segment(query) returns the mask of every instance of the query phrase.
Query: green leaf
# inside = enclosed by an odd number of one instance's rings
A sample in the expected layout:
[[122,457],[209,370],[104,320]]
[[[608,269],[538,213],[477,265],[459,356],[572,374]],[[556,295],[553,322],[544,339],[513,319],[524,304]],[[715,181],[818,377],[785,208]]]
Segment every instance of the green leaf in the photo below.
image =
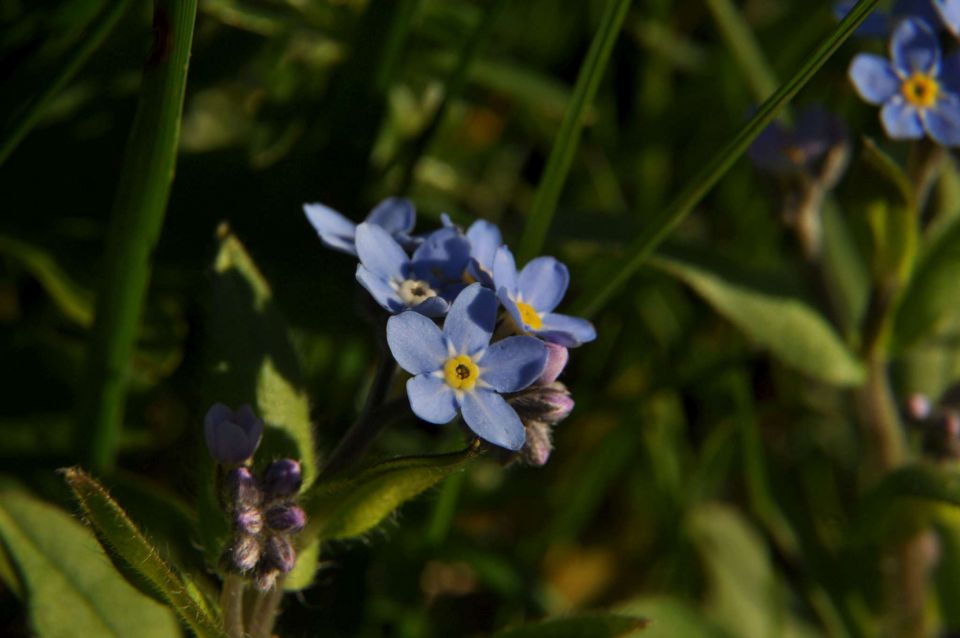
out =
[[855,385],[861,383],[865,375],[862,366],[823,317],[801,299],[772,290],[757,289],[731,273],[721,273],[715,268],[708,269],[686,261],[658,256],[652,261],[653,265],[673,275],[691,287],[722,315],[752,339],[786,364],[814,377],[836,385]]
[[526,261],[535,256],[541,249],[548,230],[580,140],[586,113],[593,101],[630,4],[630,0],[608,0],[605,11],[586,57],[580,69],[571,99],[556,137],[541,180],[538,186],[518,251],[520,259]]
[[893,499],[907,497],[938,502],[951,505],[960,506],[960,471],[922,463],[918,463],[896,470],[885,476],[881,482],[868,496],[867,507],[872,502],[879,509],[890,503]]
[[367,468],[348,472],[317,483],[304,500],[309,521],[305,536],[316,534],[323,540],[348,538],[361,535],[375,527],[400,506],[464,467],[478,453],[476,444],[463,451],[440,455],[397,458],[376,464]]
[[305,533],[297,540],[307,539],[308,544],[297,548],[295,568],[283,578],[283,588],[287,591],[298,591],[309,587],[313,582],[320,558],[321,543],[319,538],[310,539]]
[[641,616],[649,619],[650,623],[642,638],[674,638],[678,637],[689,638],[729,638],[726,634],[708,620],[700,609],[678,598],[662,597],[653,597],[636,600],[620,606],[616,610],[624,614]]
[[202,638],[224,636],[219,624],[196,586],[176,572],[161,559],[158,552],[99,483],[77,467],[62,470],[66,480],[82,508],[85,517],[94,530],[101,544],[108,552],[112,560],[139,577],[138,584],[146,585],[152,592],[166,602],[195,634]]
[[10,481],[0,484],[0,540],[17,568],[25,591],[32,629],[39,638],[106,637],[169,638],[180,634],[176,620],[170,610],[132,587],[111,565],[94,536],[65,512],[36,498]]
[[640,634],[649,622],[645,619],[633,616],[611,613],[595,613],[568,617],[551,619],[501,631],[494,634],[492,638],[623,638]]
[[593,316],[636,273],[656,247],[679,225],[734,164],[778,113],[815,74],[853,32],[880,0],[860,0],[812,55],[805,57],[802,65],[761,107],[745,126],[717,154],[662,213],[650,220],[645,229],[627,246],[625,258],[613,265],[595,288],[576,304],[574,314]]

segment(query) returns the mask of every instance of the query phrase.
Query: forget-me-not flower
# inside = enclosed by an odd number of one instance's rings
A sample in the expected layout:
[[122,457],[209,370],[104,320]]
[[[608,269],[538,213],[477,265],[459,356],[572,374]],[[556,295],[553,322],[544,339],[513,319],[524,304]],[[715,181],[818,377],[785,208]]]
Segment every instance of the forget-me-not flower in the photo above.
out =
[[467,426],[481,438],[495,445],[514,451],[521,449],[525,440],[525,430],[519,416],[500,394],[520,391],[534,382],[543,372],[547,356],[546,344],[535,338],[524,336],[509,337],[491,344],[490,340],[495,326],[498,306],[495,294],[476,282],[463,290],[454,301],[441,329],[431,320],[415,312],[405,312],[390,318],[387,323],[387,339],[391,352],[400,366],[414,376],[406,384],[412,411],[423,420],[436,424],[449,423],[460,411]]
[[[356,256],[355,236],[357,225],[335,210],[320,203],[304,204],[303,209],[308,219],[318,233],[322,242],[329,247],[339,251]],[[404,247],[411,248],[419,242],[410,236],[416,218],[414,206],[410,200],[397,197],[390,197],[380,202],[368,215],[365,222],[382,228]]]
[[891,61],[876,55],[861,53],[854,58],[848,74],[860,96],[869,103],[882,106],[881,119],[884,128],[891,139],[920,139],[925,133],[941,145],[950,146],[960,145],[960,58],[957,53],[943,60],[936,35],[924,21],[907,18],[898,24],[890,40]]
[[469,259],[469,243],[455,228],[442,228],[430,234],[410,257],[390,234],[380,226],[364,222],[356,230],[356,247],[360,260],[355,277],[383,308],[394,314],[410,308],[429,317],[441,316],[448,310],[449,302],[463,286],[462,276]]
[[[470,283],[478,281],[487,287],[493,288],[493,262],[497,249],[503,245],[502,234],[497,225],[482,219],[478,219],[468,228],[464,234],[470,245],[470,260],[464,278]],[[441,217],[441,221],[444,227],[459,228],[445,212]]]
[[779,121],[774,121],[758,136],[748,150],[749,157],[759,169],[772,173],[785,176],[801,174],[821,182],[828,188],[833,185],[845,166],[848,146],[846,128],[841,118],[817,105],[804,109],[798,116],[794,127],[789,128]]
[[942,22],[951,33],[956,37],[960,38],[960,0],[934,0],[933,4],[940,17]]
[[494,279],[498,292],[498,296],[517,328],[522,332],[534,334],[548,341],[568,347],[574,347],[596,339],[595,327],[587,320],[553,312],[563,298],[569,283],[569,273],[565,265],[552,257],[539,257],[530,261],[518,274],[514,257],[505,245],[498,249],[494,262]]

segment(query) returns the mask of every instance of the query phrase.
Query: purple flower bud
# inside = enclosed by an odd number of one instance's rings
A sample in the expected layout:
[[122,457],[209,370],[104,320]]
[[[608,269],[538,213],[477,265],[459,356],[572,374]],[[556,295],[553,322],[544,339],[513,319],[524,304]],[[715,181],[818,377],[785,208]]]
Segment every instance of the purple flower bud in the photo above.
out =
[[260,592],[264,593],[270,590],[275,586],[277,577],[279,572],[275,569],[270,569],[258,570],[252,581],[255,589]]
[[228,552],[230,566],[236,571],[243,573],[251,570],[259,563],[261,556],[261,550],[259,542],[255,536],[242,534],[238,534]]
[[524,446],[520,452],[520,459],[528,465],[539,467],[546,464],[552,451],[552,426],[540,421],[529,421],[524,423],[526,431],[526,437]]
[[564,369],[568,361],[569,353],[567,348],[558,344],[546,342],[547,352],[547,360],[542,374],[535,384],[540,385],[548,385],[555,382]]
[[262,503],[263,495],[256,478],[247,467],[238,467],[229,471],[226,477],[225,482],[229,508],[236,511],[255,509]]
[[243,463],[253,455],[259,445],[263,431],[263,423],[258,419],[249,405],[243,405],[235,411],[222,404],[218,403],[212,406],[207,413],[204,422],[205,437],[209,452],[215,461],[223,465],[237,465]]
[[276,532],[294,534],[302,530],[306,523],[306,516],[304,511],[300,507],[294,506],[275,506],[266,511],[266,521],[269,528]]
[[254,535],[258,534],[263,530],[264,518],[259,509],[254,508],[240,509],[235,513],[234,520],[235,529],[249,535]]
[[276,569],[283,573],[287,573],[291,571],[295,565],[296,557],[295,551],[291,542],[284,536],[273,535],[268,538],[264,551],[262,567],[266,569]]
[[272,498],[284,498],[292,496],[298,493],[302,484],[301,466],[297,461],[290,459],[281,459],[271,463],[267,468],[264,475],[265,489]]
[[534,421],[541,421],[551,426],[556,425],[567,417],[572,410],[575,404],[566,387],[563,383],[555,381],[547,385],[534,385],[509,397],[508,401],[525,424]]

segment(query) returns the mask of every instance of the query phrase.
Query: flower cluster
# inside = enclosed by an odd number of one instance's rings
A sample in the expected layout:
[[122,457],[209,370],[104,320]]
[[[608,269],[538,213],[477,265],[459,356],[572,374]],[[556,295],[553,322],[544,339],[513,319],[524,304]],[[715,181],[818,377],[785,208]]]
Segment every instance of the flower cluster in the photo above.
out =
[[519,269],[497,226],[481,219],[462,231],[444,214],[442,227],[423,236],[411,235],[416,217],[409,201],[391,197],[375,207],[363,223],[355,226],[341,214],[321,204],[305,204],[304,212],[326,246],[359,257],[355,278],[390,316],[385,330],[390,351],[400,367],[412,375],[406,386],[411,409],[420,418],[435,425],[451,422],[459,413],[468,428],[483,440],[515,453],[531,464],[542,465],[550,454],[551,428],[568,415],[574,405],[568,389],[557,380],[568,359],[568,349],[596,339],[595,329],[589,321],[555,312],[570,285],[567,266],[552,257],[538,257]]
[[210,453],[221,467],[228,468],[222,481],[221,500],[224,511],[231,523],[231,538],[223,554],[222,562],[226,569],[252,578],[253,586],[260,591],[266,591],[274,587],[278,576],[292,570],[297,558],[292,538],[306,525],[306,514],[295,502],[302,484],[301,468],[296,460],[282,459],[271,462],[259,478],[247,465],[259,444],[263,425],[248,405],[233,411],[222,404],[216,404],[208,411],[205,421],[205,433]]

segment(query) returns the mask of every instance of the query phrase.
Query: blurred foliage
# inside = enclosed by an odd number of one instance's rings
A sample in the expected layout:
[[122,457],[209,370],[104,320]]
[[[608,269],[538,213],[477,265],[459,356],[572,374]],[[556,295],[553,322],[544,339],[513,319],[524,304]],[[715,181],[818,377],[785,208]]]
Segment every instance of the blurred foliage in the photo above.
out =
[[[884,615],[883,567],[888,542],[928,523],[935,587],[926,609],[932,626],[959,631],[960,537],[955,486],[921,469],[872,486],[851,385],[861,381],[867,294],[881,274],[909,278],[891,329],[893,396],[902,405],[914,391],[936,398],[960,379],[960,307],[956,283],[960,175],[951,156],[924,207],[919,236],[908,239],[878,205],[905,208],[886,161],[908,166],[906,148],[883,140],[875,110],[857,102],[845,74],[852,53],[881,46],[860,41],[846,44],[798,97],[842,113],[858,141],[853,164],[827,208],[826,293],[779,216],[781,193],[771,180],[740,161],[679,228],[656,258],[595,319],[600,339],[581,349],[563,380],[573,389],[578,408],[556,434],[556,449],[545,469],[507,468],[484,457],[357,539],[325,545],[313,585],[285,601],[280,636],[477,636],[551,616],[605,608],[651,621],[642,636],[876,636]],[[352,260],[322,249],[299,207],[320,200],[359,220],[383,195],[408,194],[427,227],[447,211],[459,223],[481,216],[501,224],[508,242],[518,241],[584,57],[606,6],[605,0],[504,2],[492,17],[486,0],[200,0],[175,179],[133,358],[119,472],[109,486],[164,559],[176,558],[204,592],[209,586],[195,549],[211,537],[193,514],[211,474],[199,427],[209,402],[247,387],[249,401],[262,400],[256,381],[281,384],[289,402],[272,449],[295,446],[322,461],[356,414],[378,358]],[[149,8],[135,2],[68,78],[62,64],[110,15],[101,0],[0,0],[0,135],[5,137],[36,107],[35,125],[0,166],[0,453],[4,472],[26,485],[0,489],[0,626],[13,636],[28,636],[35,608],[20,601],[38,585],[22,575],[24,540],[86,543],[71,555],[58,545],[31,548],[29,556],[75,569],[67,559],[97,551],[90,534],[37,496],[74,510],[52,470],[78,461],[73,421],[109,212],[136,103],[141,66],[151,43]],[[633,3],[588,117],[544,250],[571,265],[571,298],[590,293],[587,285],[742,124],[771,78],[788,77],[835,24],[830,2],[653,0]],[[391,425],[376,442],[377,457],[445,452],[462,447],[459,432],[407,420]],[[252,281],[263,281],[270,304],[252,320],[223,296],[256,294]],[[261,357],[281,314],[288,325],[275,369]],[[250,356],[247,368],[211,366],[223,354]],[[223,391],[211,369],[246,377]],[[745,28],[756,39],[739,48],[728,43]],[[925,431],[912,428],[908,443],[919,452]],[[860,133],[877,140],[883,160],[860,141]],[[261,324],[254,340],[242,330]]]

